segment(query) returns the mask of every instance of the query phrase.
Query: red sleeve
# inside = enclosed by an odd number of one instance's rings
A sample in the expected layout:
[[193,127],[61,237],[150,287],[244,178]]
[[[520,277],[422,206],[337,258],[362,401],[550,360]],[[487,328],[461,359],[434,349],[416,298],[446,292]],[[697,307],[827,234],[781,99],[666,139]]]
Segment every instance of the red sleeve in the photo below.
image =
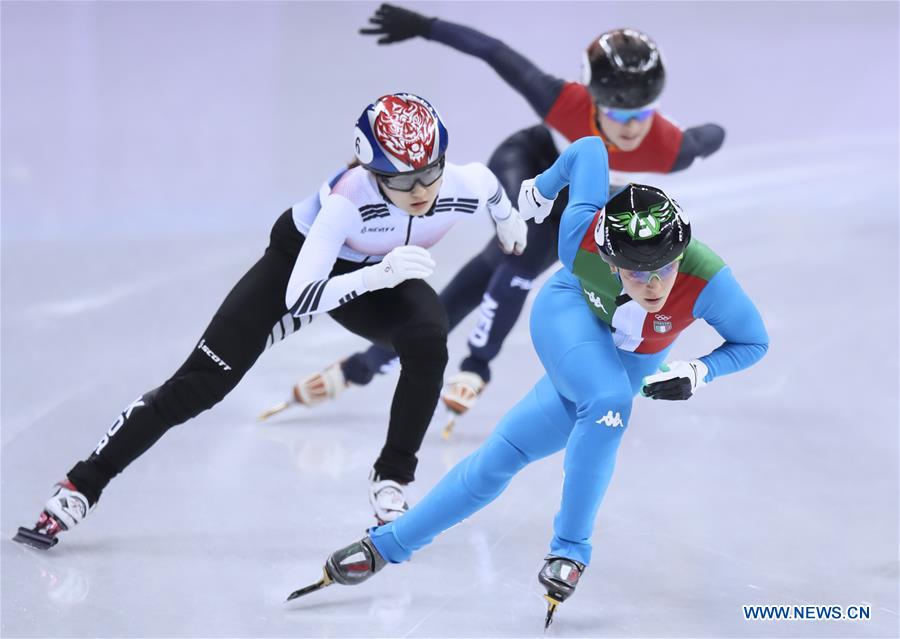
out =
[[575,82],[567,82],[563,87],[558,96],[545,117],[546,124],[552,127],[571,142],[587,136],[599,136],[600,132],[596,122],[596,107],[585,85]]
[[599,255],[599,249],[596,242],[594,233],[598,223],[602,210],[598,210],[581,241],[579,249]]
[[681,129],[657,112],[653,117],[653,121],[650,131],[637,149],[629,152],[624,152],[608,145],[610,169],[629,172],[645,172],[668,173],[674,164],[681,145],[683,135]]

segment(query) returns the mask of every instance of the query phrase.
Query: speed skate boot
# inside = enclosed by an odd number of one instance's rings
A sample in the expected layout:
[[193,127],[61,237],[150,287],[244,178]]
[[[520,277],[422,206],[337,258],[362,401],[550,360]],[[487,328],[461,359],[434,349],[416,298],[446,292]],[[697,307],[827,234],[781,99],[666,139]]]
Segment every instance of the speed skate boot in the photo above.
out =
[[323,576],[318,582],[292,592],[286,600],[290,601],[335,583],[343,585],[356,585],[365,581],[385,566],[386,561],[380,554],[370,538],[366,536],[361,540],[353,543],[332,553],[327,560],[323,569]]
[[329,557],[325,566],[325,572],[334,582],[344,585],[356,585],[366,580],[384,567],[386,562],[380,554],[370,538],[366,536],[361,540],[334,552]]
[[373,470],[370,475],[369,500],[379,525],[396,520],[409,509],[404,493],[405,485],[391,479],[383,479]]
[[554,613],[558,605],[562,603],[573,594],[586,565],[577,561],[562,557],[548,555],[545,559],[545,563],[538,576],[539,582],[546,588],[547,592],[544,596],[548,603],[548,608],[545,623],[545,629],[551,624]]
[[441,394],[441,399],[447,411],[447,420],[442,430],[442,438],[449,439],[458,418],[463,416],[474,404],[486,385],[484,379],[476,373],[467,371],[461,371],[449,379]]
[[264,411],[259,416],[260,422],[294,405],[300,405],[311,407],[332,399],[336,399],[351,384],[346,378],[342,368],[342,362],[336,362],[322,371],[312,374],[301,380],[293,386],[290,398]]
[[85,495],[80,492],[68,479],[56,484],[53,493],[46,503],[44,509],[35,525],[32,529],[20,527],[13,540],[41,550],[49,549],[58,542],[58,533],[68,530],[80,523],[93,508]]

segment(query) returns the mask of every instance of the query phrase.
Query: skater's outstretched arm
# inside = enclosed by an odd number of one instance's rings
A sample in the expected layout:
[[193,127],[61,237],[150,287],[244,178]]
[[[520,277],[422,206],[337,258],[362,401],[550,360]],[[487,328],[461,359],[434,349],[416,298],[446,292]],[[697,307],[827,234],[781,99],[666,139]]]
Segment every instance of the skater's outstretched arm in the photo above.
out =
[[469,27],[426,16],[394,5],[382,4],[369,21],[375,26],[359,30],[361,34],[381,36],[377,44],[391,44],[418,36],[445,44],[459,51],[479,58],[488,64],[515,90],[524,97],[542,119],[546,117],[565,84],[564,80],[544,72],[529,60],[499,40]]

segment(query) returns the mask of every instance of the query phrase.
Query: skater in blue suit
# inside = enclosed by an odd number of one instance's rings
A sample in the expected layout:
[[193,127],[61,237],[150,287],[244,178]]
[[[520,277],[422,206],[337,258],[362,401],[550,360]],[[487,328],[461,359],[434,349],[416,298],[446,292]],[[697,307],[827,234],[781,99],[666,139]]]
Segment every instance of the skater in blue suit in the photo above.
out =
[[[538,577],[547,590],[549,624],[554,608],[572,594],[591,556],[594,520],[612,474],[619,444],[628,426],[633,398],[639,393],[652,399],[683,400],[721,376],[741,370],[757,362],[767,352],[768,336],[758,311],[721,258],[691,235],[691,227],[677,203],[657,188],[631,183],[607,201],[608,155],[601,140],[587,137],[572,144],[547,171],[523,183],[519,198],[520,214],[541,223],[561,188],[570,185],[569,203],[563,214],[559,236],[559,256],[563,266],[544,286],[534,302],[531,318],[531,339],[547,374],[505,416],[482,446],[452,469],[421,502],[396,521],[371,529],[365,538],[330,555],[320,587],[331,583],[358,584],[389,563],[402,563],[444,531],[491,503],[525,465],[564,449],[562,497],[546,561]],[[676,336],[697,318],[707,321],[724,340],[718,348],[696,360],[665,362]]]

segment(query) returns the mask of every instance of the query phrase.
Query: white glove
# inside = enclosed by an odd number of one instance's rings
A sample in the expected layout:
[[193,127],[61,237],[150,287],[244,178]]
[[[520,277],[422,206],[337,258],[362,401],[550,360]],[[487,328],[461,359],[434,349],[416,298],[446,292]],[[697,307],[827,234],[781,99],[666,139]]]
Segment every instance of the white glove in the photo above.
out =
[[427,250],[421,247],[404,245],[392,249],[379,264],[373,265],[363,269],[363,282],[366,288],[371,291],[394,287],[403,281],[414,278],[423,279],[431,275],[434,271],[436,264]]
[[542,223],[551,212],[555,198],[551,199],[545,198],[540,192],[535,183],[535,179],[529,179],[522,182],[518,198],[518,209],[523,220],[529,220],[533,218],[537,224]]
[[644,377],[642,384],[641,394],[652,399],[677,400],[685,400],[691,397],[695,390],[706,385],[705,378],[708,372],[708,367],[701,360],[695,359],[688,362],[678,361],[669,362],[660,366],[660,372]]
[[527,243],[527,225],[516,210],[512,209],[509,216],[505,219],[496,223],[497,236],[501,247],[504,253],[509,254],[521,255],[525,250]]

